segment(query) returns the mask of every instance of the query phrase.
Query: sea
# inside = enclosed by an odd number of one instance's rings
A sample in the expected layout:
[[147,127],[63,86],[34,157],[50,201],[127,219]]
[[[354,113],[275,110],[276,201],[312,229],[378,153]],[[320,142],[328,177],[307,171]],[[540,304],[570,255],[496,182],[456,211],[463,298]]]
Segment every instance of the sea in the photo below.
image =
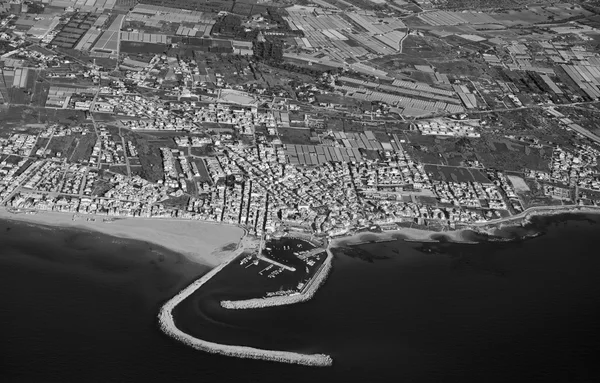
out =
[[202,337],[223,343],[332,355],[334,366],[317,368],[213,355],[189,348],[161,333],[156,317],[162,303],[209,269],[176,253],[148,243],[117,238],[75,229],[62,229],[0,220],[0,382],[299,382],[600,382],[600,216],[567,215],[534,219],[526,228],[501,230],[491,237],[472,234],[473,244],[453,244],[441,235],[436,243],[405,242],[401,237],[391,242],[371,243],[336,251],[331,275],[310,302],[282,307],[253,310],[227,310],[220,308],[219,299],[248,294],[247,280],[227,268],[174,311],[177,324]]

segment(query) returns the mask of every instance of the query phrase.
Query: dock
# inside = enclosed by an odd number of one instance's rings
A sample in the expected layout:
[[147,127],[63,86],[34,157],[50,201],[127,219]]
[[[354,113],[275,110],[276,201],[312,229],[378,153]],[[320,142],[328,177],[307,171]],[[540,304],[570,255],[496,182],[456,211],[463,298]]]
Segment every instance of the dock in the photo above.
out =
[[278,262],[269,258],[265,257],[261,254],[258,255],[258,259],[259,259],[277,266],[293,272],[297,270],[295,268]]

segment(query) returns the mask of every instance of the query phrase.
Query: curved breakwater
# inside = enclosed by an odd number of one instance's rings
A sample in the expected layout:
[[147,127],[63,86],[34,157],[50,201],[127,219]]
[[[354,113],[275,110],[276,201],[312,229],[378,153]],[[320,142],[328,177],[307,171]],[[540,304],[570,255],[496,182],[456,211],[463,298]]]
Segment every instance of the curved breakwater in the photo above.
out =
[[210,353],[242,358],[246,358],[280,362],[312,366],[328,366],[332,365],[333,361],[329,355],[321,354],[303,354],[292,352],[260,349],[246,346],[230,345],[219,344],[196,338],[180,330],[176,325],[173,316],[173,309],[219,272],[236,258],[238,254],[236,251],[228,260],[212,270],[199,279],[195,281],[172,298],[163,305],[158,315],[160,327],[163,332],[175,339],[193,348]]
[[328,255],[321,268],[302,292],[288,295],[233,301],[229,300],[221,301],[221,307],[228,309],[252,309],[288,305],[304,302],[310,300],[325,281],[331,270],[332,266],[333,255],[329,248],[326,250]]

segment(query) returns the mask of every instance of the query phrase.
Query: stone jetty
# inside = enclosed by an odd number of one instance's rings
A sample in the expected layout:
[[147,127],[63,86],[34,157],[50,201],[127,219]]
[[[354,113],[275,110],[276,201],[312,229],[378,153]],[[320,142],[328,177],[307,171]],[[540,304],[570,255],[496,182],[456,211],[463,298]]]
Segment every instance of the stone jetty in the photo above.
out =
[[188,297],[235,259],[239,253],[235,252],[228,260],[212,270],[199,279],[195,281],[164,304],[161,309],[158,316],[160,327],[163,332],[175,339],[193,348],[210,353],[218,354],[235,357],[257,359],[303,365],[312,366],[328,366],[332,365],[333,361],[329,355],[321,354],[303,354],[292,352],[260,349],[246,346],[226,345],[212,342],[196,338],[180,330],[176,325],[173,315],[174,308]]
[[228,309],[252,309],[269,307],[287,305],[299,303],[307,301],[311,299],[317,291],[320,286],[325,282],[332,268],[333,255],[329,248],[326,250],[328,254],[321,267],[302,291],[297,293],[286,295],[251,299],[234,301],[226,300],[221,302],[221,306]]

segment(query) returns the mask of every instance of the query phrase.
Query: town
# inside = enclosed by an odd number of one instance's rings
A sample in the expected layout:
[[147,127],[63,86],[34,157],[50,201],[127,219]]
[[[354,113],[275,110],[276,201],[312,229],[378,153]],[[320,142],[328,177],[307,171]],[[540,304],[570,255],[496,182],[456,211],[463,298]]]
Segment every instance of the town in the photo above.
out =
[[295,232],[334,237],[367,228],[389,230],[407,226],[442,231],[514,216],[532,207],[600,204],[600,133],[596,122],[600,116],[600,9],[587,1],[543,1],[516,9],[457,9],[453,0],[178,1],[130,0],[11,0],[0,3],[0,203],[13,212],[59,211],[79,216],[175,218],[236,224],[259,236]]

